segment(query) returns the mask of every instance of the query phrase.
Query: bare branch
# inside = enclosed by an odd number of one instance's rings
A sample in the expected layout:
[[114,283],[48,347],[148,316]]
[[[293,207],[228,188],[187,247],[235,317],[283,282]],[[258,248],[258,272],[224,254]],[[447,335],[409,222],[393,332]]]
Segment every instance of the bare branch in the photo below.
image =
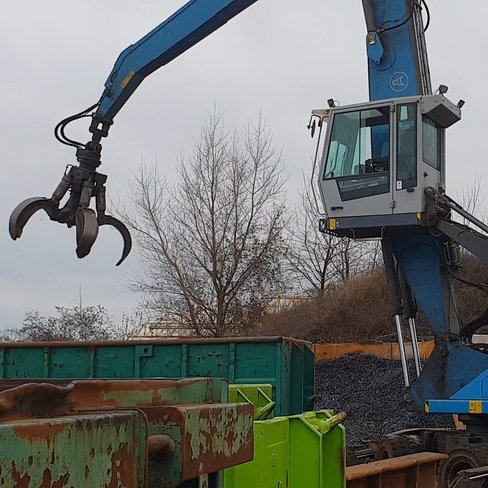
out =
[[145,271],[134,279],[133,287],[145,294],[145,304],[154,316],[175,318],[198,335],[220,335],[241,333],[262,312],[267,302],[283,290],[285,281],[282,275],[284,208],[284,185],[280,153],[276,153],[271,135],[261,114],[256,123],[250,122],[242,132],[229,133],[225,130],[222,115],[214,110],[203,127],[200,140],[190,158],[182,158],[178,165],[178,177],[174,188],[170,189],[155,166],[149,169],[143,165],[133,177],[131,198],[133,206],[120,212],[135,233]]
[[378,246],[374,243],[357,242],[347,239],[343,239],[327,234],[321,233],[318,226],[320,215],[316,205],[308,179],[304,175],[302,184],[301,197],[301,203],[294,216],[294,222],[287,236],[288,247],[286,256],[289,271],[296,279],[299,285],[300,292],[316,294],[322,294],[330,285],[339,281],[346,281],[352,276],[376,267],[378,262]]

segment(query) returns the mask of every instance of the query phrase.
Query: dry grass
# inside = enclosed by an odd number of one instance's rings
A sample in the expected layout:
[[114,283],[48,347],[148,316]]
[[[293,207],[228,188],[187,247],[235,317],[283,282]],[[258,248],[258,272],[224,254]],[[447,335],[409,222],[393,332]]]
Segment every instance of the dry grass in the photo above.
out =
[[318,342],[353,342],[359,340],[375,341],[390,336],[392,332],[385,279],[382,270],[377,270],[349,280],[345,283],[331,287],[322,295],[281,312],[268,315],[263,322],[260,333],[289,335]]
[[[330,287],[323,295],[298,304],[288,309],[267,315],[260,326],[256,331],[256,335],[284,335],[319,342],[380,342],[396,340],[396,333],[388,304],[388,293],[383,269],[377,269],[371,272],[359,275],[343,284]],[[488,307],[488,294],[460,283],[455,284],[459,314],[466,322],[480,315]],[[480,265],[476,259],[467,254],[464,259],[463,277],[474,282],[488,283],[488,267]],[[419,339],[430,339],[431,335],[424,318],[420,316],[417,323]]]
[[[488,287],[486,292],[459,282],[455,282],[455,286],[458,314],[466,323],[474,319],[481,315],[488,307]],[[476,283],[488,284],[488,267],[480,264],[476,258],[468,254],[463,257],[463,268],[461,274],[463,278]],[[485,327],[478,332],[487,333],[488,329]]]

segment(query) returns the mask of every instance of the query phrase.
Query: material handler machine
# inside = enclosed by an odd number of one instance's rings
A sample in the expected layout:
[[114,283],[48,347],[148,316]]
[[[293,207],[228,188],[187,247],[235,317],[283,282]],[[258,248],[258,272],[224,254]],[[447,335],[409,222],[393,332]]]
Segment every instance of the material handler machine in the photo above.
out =
[[[411,410],[437,414],[458,414],[467,429],[462,431],[411,430],[386,437],[379,442],[378,458],[401,454],[421,449],[448,453],[451,458],[442,465],[441,478],[444,486],[453,486],[465,481],[458,475],[460,471],[488,463],[488,348],[472,343],[473,334],[487,323],[488,312],[466,324],[457,314],[454,286],[455,280],[484,289],[484,285],[468,282],[461,277],[462,248],[477,257],[481,263],[488,264],[488,226],[467,212],[446,194],[446,130],[461,119],[463,100],[453,103],[444,96],[448,88],[442,84],[433,95],[430,80],[420,2],[386,2],[364,1],[366,20],[370,102],[339,107],[330,99],[328,109],[314,111],[312,115],[327,126],[318,184],[326,215],[320,222],[321,230],[336,236],[357,239],[380,239],[382,248],[392,310],[398,336],[405,387],[404,400]],[[420,360],[416,330],[417,309],[422,310],[435,340],[435,350],[423,366]],[[416,378],[409,377],[402,320],[408,323],[415,360]],[[476,480],[487,480],[488,476],[477,471]],[[455,214],[471,226],[453,220]]]
[[[433,94],[424,34],[431,17],[425,0],[362,0],[367,28],[366,42],[369,71],[369,102],[340,107],[330,98],[327,109],[313,110],[311,127],[326,128],[317,185],[326,215],[319,223],[322,231],[340,237],[381,240],[393,314],[398,335],[405,386],[404,400],[410,409],[435,414],[458,414],[466,426],[464,431],[413,430],[388,437],[380,457],[422,450],[439,451],[451,455],[440,470],[443,486],[472,486],[484,477],[484,471],[459,475],[463,470],[488,464],[488,348],[472,344],[472,335],[488,321],[488,311],[476,320],[465,324],[458,316],[452,283],[461,278],[461,247],[473,254],[484,264],[488,264],[487,226],[471,215],[446,194],[446,130],[461,119],[462,100],[454,104],[446,97],[447,87],[443,85]],[[116,115],[146,76],[174,59],[251,5],[257,0],[191,0],[163,23],[121,53],[105,84],[100,100],[89,108],[60,122],[54,130],[58,141],[76,148],[77,165],[69,166],[51,198],[31,198],[19,204],[12,214],[9,227],[12,239],[20,237],[29,218],[41,208],[53,220],[76,228],[76,254],[81,258],[88,254],[97,237],[99,225],[112,225],[121,232],[124,243],[120,264],[131,250],[131,237],[124,224],[106,213],[106,176],[97,171],[101,163],[102,139],[107,137]],[[423,366],[420,361],[415,324],[418,308],[425,315],[435,340],[435,351]],[[89,118],[91,139],[86,143],[73,140],[65,132],[67,124],[84,117]],[[407,321],[413,345],[416,370],[415,378],[409,377],[402,321]],[[452,219],[458,214],[469,226]],[[93,197],[96,208],[89,208]],[[69,190],[67,202],[61,202]]]

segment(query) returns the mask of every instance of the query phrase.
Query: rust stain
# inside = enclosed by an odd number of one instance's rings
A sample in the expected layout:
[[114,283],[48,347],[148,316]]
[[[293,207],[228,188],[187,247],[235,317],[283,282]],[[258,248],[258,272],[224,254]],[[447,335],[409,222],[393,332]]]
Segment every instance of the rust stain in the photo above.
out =
[[[0,381],[0,421],[23,418],[42,417],[51,417],[57,415],[67,415],[90,410],[114,409],[118,407],[135,406],[152,406],[173,404],[172,400],[164,398],[163,390],[169,389],[177,391],[181,389],[190,388],[195,384],[201,384],[203,380],[195,378],[188,379],[160,380],[151,379],[145,380],[77,380],[67,384],[55,380],[51,383],[24,383],[8,381],[10,388],[2,390],[8,384],[2,385]],[[206,378],[207,386],[211,383],[212,379]]]
[[[253,454],[253,436],[252,432],[253,418],[253,406],[248,404],[232,405],[212,404],[214,405],[197,405],[185,407],[178,407],[181,411],[194,412],[190,417],[197,418],[199,428],[195,431],[195,421],[188,423],[190,427],[182,440],[183,446],[183,473],[184,479],[190,479],[195,478],[202,474],[218,471],[231,466],[252,460]],[[194,415],[198,412],[198,416]]]
[[45,468],[43,475],[43,479],[41,484],[39,488],[61,488],[66,487],[70,476],[68,472],[60,476],[58,480],[54,481],[53,482],[51,470],[49,468]]
[[26,425],[15,425],[13,428],[13,433],[18,437],[27,441],[31,442],[35,440],[46,440],[48,444],[49,444],[54,436],[63,432],[68,428],[66,424],[52,424],[46,418],[38,422],[34,421]]
[[51,487],[46,487],[49,488],[62,488],[66,486],[67,486],[70,477],[69,473],[65,473],[65,474],[60,476],[60,478],[56,481],[53,482]]
[[126,406],[126,402],[121,402],[115,398],[110,398],[118,393],[136,393],[141,392],[146,394],[150,394],[150,401],[142,399],[132,401],[131,404],[139,406],[154,406],[168,404],[172,402],[161,398],[160,391],[166,389],[174,389],[187,388],[194,384],[202,381],[201,379],[153,380],[149,379],[136,381],[132,380],[81,380],[73,382],[73,391],[71,399],[77,409],[83,409],[85,410]]
[[111,467],[106,473],[111,476],[110,482],[104,488],[119,488],[122,486],[121,482],[123,482],[124,486],[135,486],[135,482],[136,482],[134,470],[136,467],[132,464],[133,455],[130,451],[128,443],[124,442],[119,445],[119,449],[112,454],[111,459]]
[[253,455],[253,436],[252,432],[253,416],[253,406],[245,404],[239,405],[217,404],[196,404],[187,405],[141,408],[152,425],[161,425],[161,434],[165,433],[170,428],[181,457],[181,481],[197,478],[201,473],[219,471],[225,468],[251,460]]
[[22,476],[20,472],[18,471],[14,461],[12,461],[12,469],[11,473],[12,479],[13,480],[15,484],[14,484],[13,488],[29,488],[31,478],[28,473],[26,473]]
[[[346,468],[346,481],[360,480],[379,475],[384,476],[390,473],[400,473],[422,465],[434,464],[447,458],[445,454],[423,452],[390,459],[381,460],[365,464],[350,466]],[[419,469],[412,471],[418,473]],[[394,486],[386,484],[383,486]],[[414,486],[421,486],[414,483]]]
[[32,417],[34,415],[49,415],[61,405],[65,405],[69,402],[68,398],[73,389],[73,385],[61,386],[49,383],[26,383],[0,392],[0,416],[4,419]]
[[226,445],[231,446],[229,445],[234,445],[237,439],[237,433],[236,431],[232,429],[228,429],[227,435],[225,437],[225,441]]
[[[93,410],[102,411],[134,403],[146,414],[149,422],[162,427],[159,435],[149,439],[148,451],[152,457],[161,460],[170,458],[176,448],[175,441],[164,434],[163,428],[170,428],[182,453],[183,473],[184,479],[193,479],[205,472],[219,471],[225,467],[250,460],[252,456],[252,425],[253,409],[251,405],[233,405],[204,403],[196,405],[169,405],[164,400],[164,388],[170,388],[177,393],[180,388],[202,383],[201,379],[184,380],[99,380],[75,381],[66,386],[35,384],[26,384],[16,388],[14,394],[10,391],[0,392],[0,405],[11,405],[12,409],[1,417],[2,422],[7,416],[26,415],[29,411],[31,420],[28,425],[17,425],[12,428],[16,436],[29,442],[40,441],[50,445],[59,434],[69,432],[70,426],[48,418],[32,419],[33,415],[39,415],[45,405],[39,406],[43,403],[51,405],[46,416],[53,417],[61,413],[70,414]],[[126,486],[136,486],[137,468],[134,464],[134,447],[131,442],[122,442],[104,446],[111,459],[111,466],[106,470],[107,488],[120,488],[122,482]],[[31,477],[27,474],[21,474],[13,463],[12,478],[16,484],[11,488],[61,488],[69,486],[69,472],[54,480],[52,472],[46,468],[41,486],[31,487]],[[72,426],[74,430],[98,429],[106,423],[118,431],[123,425],[122,419],[107,418],[94,425],[84,426],[82,420]],[[79,466],[86,480],[90,479],[92,464]],[[90,460],[95,460],[97,453],[94,445],[89,451]],[[55,463],[55,452],[51,449],[52,462]],[[138,399],[138,392],[144,393],[142,400]],[[27,462],[33,466],[32,455]],[[181,438],[175,434],[178,429]]]

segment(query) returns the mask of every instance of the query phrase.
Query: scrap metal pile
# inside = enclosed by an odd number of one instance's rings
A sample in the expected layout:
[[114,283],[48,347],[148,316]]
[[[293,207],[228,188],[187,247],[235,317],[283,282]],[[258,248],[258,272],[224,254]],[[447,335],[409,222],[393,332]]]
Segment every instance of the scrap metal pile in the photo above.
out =
[[400,362],[368,355],[350,354],[333,360],[322,362],[316,365],[316,408],[330,408],[348,413],[344,423],[347,433],[346,438],[348,454],[353,455],[356,450],[367,447],[370,442],[385,434],[403,429],[418,427],[431,427],[450,428],[454,427],[452,417],[448,415],[428,415],[420,413],[409,412],[401,401],[403,389],[403,378]]

